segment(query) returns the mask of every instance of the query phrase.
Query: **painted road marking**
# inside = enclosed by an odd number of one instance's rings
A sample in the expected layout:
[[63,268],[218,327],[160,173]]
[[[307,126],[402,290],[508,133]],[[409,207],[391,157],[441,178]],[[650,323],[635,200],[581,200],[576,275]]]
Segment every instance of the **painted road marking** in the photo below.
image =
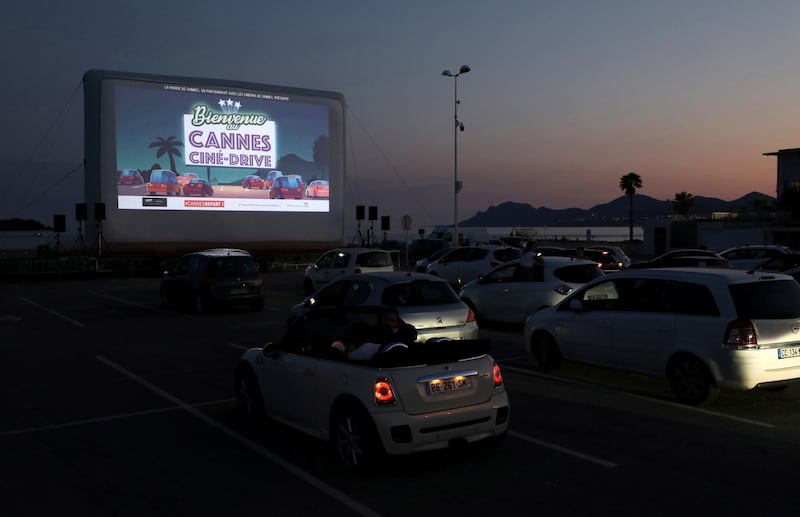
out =
[[338,501],[360,515],[374,517],[379,517],[380,514],[307,472],[298,467],[234,430],[206,415],[195,408],[155,385],[102,356],[97,356],[97,359],[113,369],[174,404],[211,427],[215,428],[244,446],[299,478]]
[[24,297],[20,297],[20,300],[33,306],[45,312],[49,313],[65,320],[72,324],[82,328],[86,326],[85,325],[62,314],[56,311],[49,309],[34,302]]
[[776,428],[774,424],[764,422],[712,411],[705,409],[674,402],[659,399],[615,389],[611,387],[596,384],[577,380],[545,374],[521,368],[506,365],[502,365],[502,372],[511,371],[520,374],[548,379],[578,385],[601,389],[657,404],[665,405],[678,409],[699,413],[761,427],[768,428]]

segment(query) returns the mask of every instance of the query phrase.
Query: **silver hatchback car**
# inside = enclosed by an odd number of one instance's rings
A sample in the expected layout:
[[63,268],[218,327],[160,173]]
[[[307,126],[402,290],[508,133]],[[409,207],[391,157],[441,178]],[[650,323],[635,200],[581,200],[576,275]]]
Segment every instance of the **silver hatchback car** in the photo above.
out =
[[289,319],[290,324],[300,316],[318,308],[364,306],[387,306],[396,308],[402,320],[416,328],[418,341],[423,342],[431,338],[478,339],[478,325],[474,313],[458,296],[448,283],[443,279],[423,273],[386,272],[379,273],[347,275],[340,277],[314,293],[292,308]]

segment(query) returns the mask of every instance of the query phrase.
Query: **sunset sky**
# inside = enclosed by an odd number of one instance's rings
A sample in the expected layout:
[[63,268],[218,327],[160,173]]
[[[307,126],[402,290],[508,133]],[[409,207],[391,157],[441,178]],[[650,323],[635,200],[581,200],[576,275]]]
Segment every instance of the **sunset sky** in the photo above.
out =
[[800,2],[698,0],[502,1],[252,1],[231,0],[217,4],[177,1],[47,1],[9,3],[0,22],[3,109],[0,219],[19,217],[50,221],[53,213],[73,214],[74,203],[83,200],[83,103],[82,76],[89,68],[243,81],[340,92],[347,100],[350,160],[347,165],[349,204],[375,205],[395,222],[408,213],[419,226],[453,221],[454,81],[440,73],[468,64],[473,71],[458,78],[459,118],[466,127],[458,136],[461,220],[508,200],[553,208],[587,208],[620,197],[619,178],[631,171],[643,177],[642,195],[669,200],[679,191],[731,200],[753,191],[775,196],[776,158],[761,154],[800,146],[799,88]]

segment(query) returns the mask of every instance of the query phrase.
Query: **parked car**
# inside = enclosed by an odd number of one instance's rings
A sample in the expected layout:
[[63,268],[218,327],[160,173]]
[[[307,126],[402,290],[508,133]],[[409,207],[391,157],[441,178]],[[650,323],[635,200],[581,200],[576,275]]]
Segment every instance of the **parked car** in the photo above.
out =
[[792,254],[791,249],[785,246],[775,245],[758,244],[756,245],[745,245],[732,247],[720,252],[719,255],[726,259],[731,267],[739,269],[752,269],[757,267],[769,260],[778,257]]
[[192,180],[183,186],[183,194],[186,196],[190,196],[194,195],[206,197],[213,196],[214,192],[213,188],[207,180],[197,178]]
[[273,418],[297,430],[330,443],[344,468],[355,471],[372,468],[383,454],[404,455],[481,441],[497,441],[507,433],[510,408],[500,368],[488,352],[488,341],[461,341],[439,340],[384,348],[368,360],[349,359],[332,346],[356,343],[356,325],[374,322],[380,307],[358,307],[344,311],[340,309],[311,311],[294,322],[280,341],[244,352],[235,373],[237,408],[241,414],[258,421]]
[[590,251],[597,250],[604,254],[607,254],[615,265],[614,269],[618,270],[627,268],[632,264],[632,260],[621,247],[610,245],[593,245],[591,246],[587,246],[584,251]]
[[118,179],[118,185],[140,185],[144,183],[143,177],[138,169],[123,169],[120,173]]
[[236,305],[246,305],[255,310],[262,310],[264,303],[264,282],[258,263],[250,253],[244,250],[225,248],[217,248],[190,253],[182,256],[174,270],[165,272],[161,280],[160,289],[161,301],[164,306],[173,307],[190,307],[196,313],[201,314],[220,307]]
[[429,264],[438,260],[455,248],[440,248],[434,252],[428,257],[422,258],[416,261],[415,264],[414,269],[416,272],[425,273]]
[[673,267],[700,267],[704,266],[713,267],[727,267],[727,261],[714,251],[702,249],[678,249],[672,250],[650,260],[634,263],[628,267],[632,269],[643,269]]
[[467,305],[471,307],[480,321],[484,320],[522,325],[529,314],[544,307],[556,304],[577,288],[594,279],[604,275],[597,263],[592,261],[569,257],[547,256],[540,262],[534,263],[534,273],[532,279],[526,280],[519,270],[519,259],[504,264],[468,283],[461,289],[459,296]]
[[366,305],[395,307],[403,321],[414,326],[417,330],[418,340],[423,342],[433,338],[464,339],[478,339],[478,325],[472,311],[443,279],[420,273],[386,272],[378,273],[347,275],[337,278],[293,307],[290,312],[290,322],[311,310],[342,306],[353,306]]
[[274,180],[278,177],[282,176],[283,175],[282,171],[278,170],[273,170],[269,172],[268,173],[265,179],[266,188],[272,188],[274,183]]
[[309,295],[328,283],[341,276],[360,273],[380,273],[391,272],[395,270],[390,251],[372,248],[336,248],[323,253],[318,259],[305,270],[304,287],[305,294]]
[[270,190],[270,199],[303,199],[304,190],[300,181],[296,175],[289,175],[287,176],[281,176],[276,178]]
[[711,403],[721,389],[746,390],[757,388],[781,388],[788,382],[800,380],[800,285],[791,277],[778,273],[750,273],[738,269],[674,268],[670,269],[630,269],[599,278],[581,288],[557,305],[531,314],[525,324],[524,345],[542,369],[558,369],[563,359],[609,367],[669,379],[677,399],[690,404]]
[[760,264],[756,269],[758,271],[766,271],[783,272],[795,269],[800,267],[800,253],[794,253],[788,254],[780,254]]
[[147,184],[146,190],[150,195],[163,194],[169,196],[182,194],[182,188],[174,172],[170,170],[158,169],[154,169],[150,175],[150,180]]
[[455,248],[450,252],[427,266],[427,272],[443,278],[459,288],[468,282],[504,263],[521,258],[522,252],[519,248],[486,245],[484,246],[467,246]]
[[241,186],[245,189],[267,189],[266,183],[264,179],[257,175],[247,175],[243,180]]
[[185,172],[177,176],[178,183],[182,186],[184,186],[191,182],[193,179],[197,179],[199,178],[198,174],[191,172]]
[[315,180],[310,183],[306,188],[305,193],[305,197],[310,198],[329,198],[329,182],[326,180]]

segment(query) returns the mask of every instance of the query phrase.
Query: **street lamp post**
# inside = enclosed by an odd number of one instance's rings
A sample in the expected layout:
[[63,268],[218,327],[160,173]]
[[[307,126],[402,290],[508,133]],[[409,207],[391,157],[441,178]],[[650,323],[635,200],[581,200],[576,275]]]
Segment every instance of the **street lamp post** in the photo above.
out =
[[454,80],[454,119],[455,123],[454,132],[454,221],[453,238],[452,242],[454,246],[459,246],[458,215],[458,194],[461,189],[460,183],[458,179],[458,164],[457,139],[459,131],[464,131],[464,125],[458,120],[457,109],[460,102],[457,92],[457,77],[470,71],[470,67],[466,65],[462,65],[457,73],[452,73],[449,69],[442,72],[442,76],[452,77]]

